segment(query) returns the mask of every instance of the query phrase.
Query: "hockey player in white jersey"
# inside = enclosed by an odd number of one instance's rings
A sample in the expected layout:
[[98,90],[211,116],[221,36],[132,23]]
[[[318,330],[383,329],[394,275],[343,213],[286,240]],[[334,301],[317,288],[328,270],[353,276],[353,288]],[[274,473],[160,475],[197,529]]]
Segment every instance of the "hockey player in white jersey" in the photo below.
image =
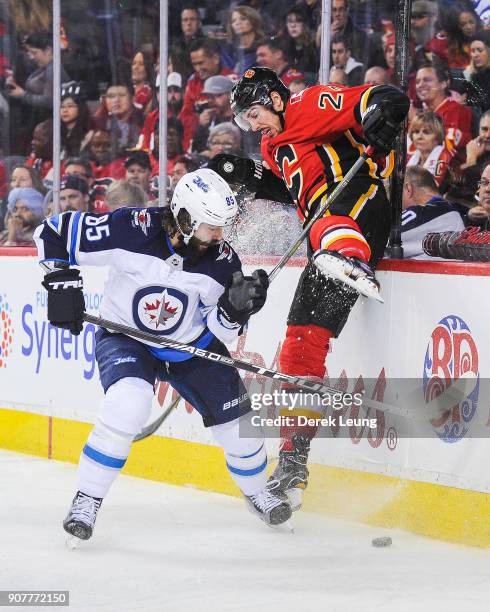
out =
[[[109,214],[69,212],[47,219],[36,231],[35,236],[41,263],[47,272],[42,284],[48,290],[48,320],[54,325],[78,334],[82,331],[84,310],[83,285],[79,270],[70,266],[98,265],[110,267],[101,310],[101,316],[154,334],[228,355],[225,344],[234,341],[251,315],[260,310],[266,299],[268,280],[264,270],[257,270],[249,277],[243,276],[239,257],[223,239],[223,232],[234,224],[238,209],[235,197],[225,181],[212,170],[202,169],[184,176],[176,186],[170,208],[121,209]],[[170,349],[158,347],[101,328],[96,335],[96,358],[105,395],[99,407],[95,424],[81,453],[78,471],[78,489],[63,525],[66,531],[79,539],[91,538],[98,510],[112,483],[126,462],[134,436],[140,432],[150,414],[155,379],[166,381],[200,412],[205,426],[210,428],[216,441],[223,447],[228,470],[245,497],[250,509],[268,524],[281,524],[291,516],[291,507],[283,497],[265,488],[267,457],[262,433],[254,428],[254,437],[240,437],[239,427],[250,421],[250,402],[241,378],[235,369]]]

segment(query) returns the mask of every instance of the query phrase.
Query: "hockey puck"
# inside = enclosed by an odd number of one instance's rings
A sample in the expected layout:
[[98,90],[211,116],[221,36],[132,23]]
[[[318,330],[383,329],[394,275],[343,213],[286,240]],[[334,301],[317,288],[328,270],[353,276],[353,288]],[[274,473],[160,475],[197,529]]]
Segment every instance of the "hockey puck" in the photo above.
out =
[[223,171],[227,173],[230,173],[234,171],[234,166],[232,162],[226,161],[223,166]]
[[372,546],[375,547],[386,547],[391,546],[392,542],[392,541],[391,537],[377,537],[379,538],[374,538],[372,541]]

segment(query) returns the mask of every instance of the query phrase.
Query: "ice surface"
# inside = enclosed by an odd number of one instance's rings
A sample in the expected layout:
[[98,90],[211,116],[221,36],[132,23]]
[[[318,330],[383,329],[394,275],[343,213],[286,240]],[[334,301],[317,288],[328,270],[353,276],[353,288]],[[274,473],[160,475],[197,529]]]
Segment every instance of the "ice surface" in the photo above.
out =
[[[67,549],[61,524],[74,492],[76,466],[0,450],[0,589],[57,589],[70,591],[70,604],[69,611],[127,611],[297,612],[386,611],[477,612],[490,609],[490,551],[437,542],[391,529],[372,528],[306,513],[296,513],[293,518],[296,534],[282,533],[267,527],[247,511],[239,499],[123,476],[119,477],[100,510],[93,539],[73,551]],[[391,548],[373,548],[371,539],[387,535],[394,539]]]

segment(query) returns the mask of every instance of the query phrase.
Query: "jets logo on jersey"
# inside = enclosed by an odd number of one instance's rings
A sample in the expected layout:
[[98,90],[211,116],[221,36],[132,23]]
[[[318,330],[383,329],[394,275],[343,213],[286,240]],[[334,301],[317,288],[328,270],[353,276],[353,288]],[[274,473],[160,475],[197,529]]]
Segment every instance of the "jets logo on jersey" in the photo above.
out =
[[217,258],[216,257],[216,261],[225,260],[231,261],[233,257],[233,252],[230,246],[227,242],[222,242],[219,248],[220,252]]
[[132,219],[132,226],[136,228],[140,228],[146,236],[147,234],[147,230],[151,225],[151,218],[149,212],[145,210],[140,211],[134,211]]
[[145,331],[151,331],[159,335],[168,335],[174,333],[181,323],[187,310],[188,304],[188,296],[181,291],[172,287],[156,286],[146,287],[137,291],[133,299],[133,318],[138,328]]

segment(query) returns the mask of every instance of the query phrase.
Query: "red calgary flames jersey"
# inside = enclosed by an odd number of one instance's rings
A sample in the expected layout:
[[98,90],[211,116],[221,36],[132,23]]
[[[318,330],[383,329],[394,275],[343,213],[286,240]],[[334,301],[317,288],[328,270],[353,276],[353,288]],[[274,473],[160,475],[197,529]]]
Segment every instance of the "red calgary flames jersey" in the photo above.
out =
[[[363,139],[361,122],[368,106],[369,96],[374,87],[367,85],[349,88],[331,84],[310,87],[292,96],[287,104],[284,116],[285,123],[284,130],[273,138],[266,136],[262,138],[261,149],[263,158],[273,172],[283,179],[297,205],[299,218],[303,221],[310,211],[324,195],[331,191],[368,147]],[[359,171],[357,177],[372,181],[388,177],[393,168],[393,153],[379,160],[368,159]]]

